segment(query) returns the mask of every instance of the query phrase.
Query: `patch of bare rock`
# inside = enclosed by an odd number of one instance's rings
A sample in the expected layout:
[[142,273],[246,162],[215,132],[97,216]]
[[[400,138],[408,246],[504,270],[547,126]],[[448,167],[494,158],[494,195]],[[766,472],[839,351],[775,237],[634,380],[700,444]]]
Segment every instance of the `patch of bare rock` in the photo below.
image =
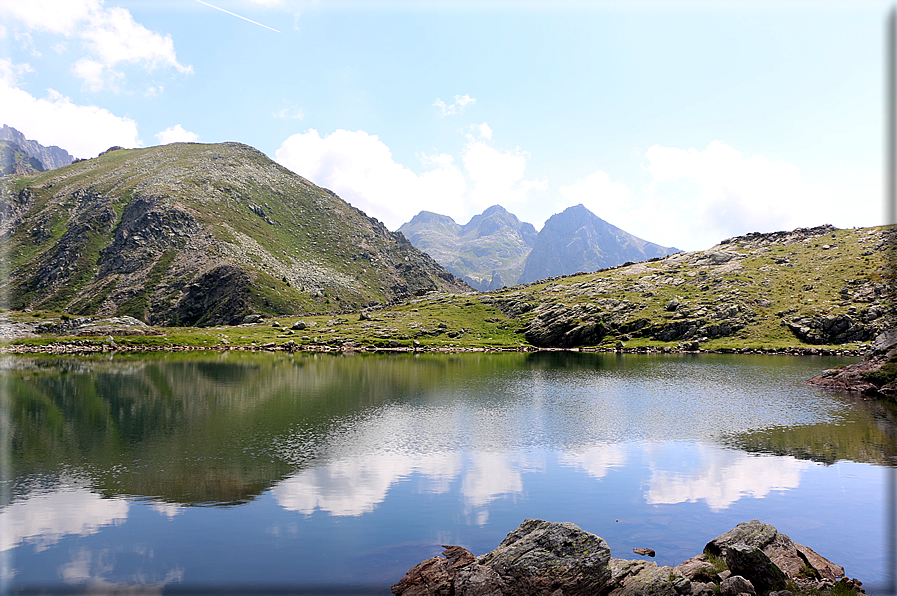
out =
[[495,550],[477,558],[462,546],[444,546],[443,556],[435,556],[416,565],[390,590],[397,596],[592,596],[715,596],[761,595],[780,596],[829,591],[838,583],[855,592],[864,592],[859,581],[845,577],[843,568],[777,531],[775,527],[755,520],[740,523],[732,530],[708,542],[702,553],[674,567],[660,566],[654,562],[613,558],[606,541],[572,523],[527,519],[504,539]]
[[897,363],[897,329],[892,329],[879,335],[873,344],[873,352],[861,362],[839,368],[829,369],[806,381],[810,385],[854,392],[870,397],[882,397],[897,399],[897,379],[887,372],[891,368]]

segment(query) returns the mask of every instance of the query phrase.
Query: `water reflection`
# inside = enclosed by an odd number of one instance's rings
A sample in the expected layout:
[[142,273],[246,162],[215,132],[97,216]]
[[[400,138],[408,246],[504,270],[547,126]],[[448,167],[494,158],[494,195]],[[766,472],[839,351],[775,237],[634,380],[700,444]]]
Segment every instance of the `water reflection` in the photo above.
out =
[[[54,569],[58,581],[105,586],[134,583],[153,585],[239,575],[245,559],[272,577],[363,577],[379,571],[364,556],[387,544],[464,543],[472,527],[499,540],[525,517],[538,516],[601,523],[600,512],[638,519],[690,509],[693,519],[755,509],[776,496],[794,494],[794,509],[851,506],[850,495],[835,506],[824,490],[803,488],[805,479],[832,462],[848,460],[886,466],[897,452],[897,408],[887,404],[867,405],[848,397],[805,387],[802,379],[844,360],[734,357],[630,356],[558,353],[442,356],[180,355],[152,358],[0,360],[7,396],[11,495],[0,509],[0,550],[14,553],[18,564],[4,568],[3,577],[34,581],[42,569]],[[298,564],[313,549],[326,560]],[[279,556],[292,561],[281,569]]]
[[126,499],[118,498],[106,498],[89,488],[85,482],[74,479],[67,479],[51,489],[43,488],[37,489],[20,497],[0,511],[0,550],[8,550],[24,542],[32,545],[37,552],[43,551],[66,535],[84,536],[97,533],[104,526],[124,523],[128,516],[129,505]]
[[559,456],[560,463],[584,472],[594,478],[602,478],[612,469],[624,466],[627,459],[626,452],[623,446],[619,444],[602,444],[578,452],[562,452]]
[[685,469],[670,469],[662,462],[652,461],[649,487],[645,494],[648,504],[671,504],[704,501],[714,512],[727,508],[743,497],[762,498],[772,491],[780,491],[797,488],[801,480],[801,472],[813,464],[785,456],[760,456],[703,445],[693,447],[698,460]]

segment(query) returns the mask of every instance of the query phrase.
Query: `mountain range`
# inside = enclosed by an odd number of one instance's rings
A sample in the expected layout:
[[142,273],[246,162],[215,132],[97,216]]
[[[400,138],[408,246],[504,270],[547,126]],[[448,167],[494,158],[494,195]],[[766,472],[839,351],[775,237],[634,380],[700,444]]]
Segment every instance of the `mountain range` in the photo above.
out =
[[404,234],[414,246],[429,254],[438,262],[477,290],[488,291],[517,283],[524,268],[525,262],[536,241],[537,233],[533,225],[522,221],[499,205],[494,205],[472,219],[463,226],[456,223],[452,218],[427,211],[423,211],[401,226],[398,231]]
[[465,225],[459,225],[450,217],[426,211],[421,212],[399,228],[414,246],[431,255],[436,261],[481,292],[521,283],[529,283],[546,278],[613,267],[629,261],[635,262],[682,252],[678,248],[661,246],[641,239],[606,222],[581,205],[572,206],[550,218],[537,234],[534,225],[523,222],[498,204],[475,216]]
[[97,157],[41,173],[3,178],[0,208],[0,241],[6,248],[0,265],[7,274],[0,281],[0,295],[6,295],[13,309],[63,310],[73,314],[130,315],[155,325],[208,325],[240,323],[248,315],[346,312],[431,291],[470,291],[469,287],[404,238],[333,194],[279,165],[251,147],[237,143],[212,144],[178,143],[142,149],[111,149]]
[[[5,124],[0,129],[0,141],[4,141],[18,146],[20,151],[24,152],[27,156],[40,162],[40,168],[32,163],[33,171],[45,171],[65,166],[70,164],[75,160],[67,151],[57,146],[45,147],[36,141],[27,139],[22,132]],[[5,172],[9,173],[26,173],[24,172]]]

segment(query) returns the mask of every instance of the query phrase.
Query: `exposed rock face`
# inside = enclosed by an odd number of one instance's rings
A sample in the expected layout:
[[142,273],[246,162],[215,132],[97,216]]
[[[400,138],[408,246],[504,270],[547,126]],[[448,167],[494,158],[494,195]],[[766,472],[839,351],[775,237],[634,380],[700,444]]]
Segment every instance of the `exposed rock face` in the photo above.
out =
[[[745,549],[757,549],[767,556],[772,564],[788,578],[793,579],[803,578],[808,568],[816,578],[834,581],[844,577],[844,569],[819,555],[810,548],[794,542],[786,535],[779,533],[774,526],[753,520],[740,523],[733,529],[708,542],[704,549],[704,553],[724,557],[729,565],[730,557],[734,561],[759,562],[760,558]],[[752,577],[753,572],[742,569],[739,562],[739,572],[758,586],[763,585],[766,580],[759,577]],[[761,572],[777,575],[775,571],[768,571],[769,564],[763,564],[768,570]],[[777,588],[771,586],[767,589],[782,589],[784,585]]]
[[421,596],[426,594],[453,595],[459,596],[500,595],[536,596],[542,594],[551,594],[561,588],[564,595],[600,595],[608,592],[611,573],[609,565],[610,550],[602,539],[570,523],[558,523],[528,519],[508,535],[495,550],[477,559],[460,547],[446,547],[445,558],[435,557],[412,568],[400,582],[392,586],[392,592],[398,596]]
[[783,589],[787,586],[787,579],[784,573],[759,547],[736,543],[725,547],[724,556],[730,571],[737,576],[748,578],[752,585],[762,592]]
[[8,141],[0,141],[0,175],[18,174],[21,175],[44,171],[46,167],[36,158],[31,156],[21,146],[16,143]]
[[659,566],[653,562],[633,560],[611,559],[612,579],[612,596],[685,596],[693,593],[691,581],[673,568],[665,566]]
[[0,140],[12,142],[18,145],[31,157],[37,159],[43,166],[35,171],[41,171],[58,168],[71,164],[74,159],[67,151],[57,146],[52,146],[46,147],[35,141],[26,139],[22,133],[15,129],[4,124],[0,131]]
[[546,278],[580,272],[589,272],[620,265],[628,261],[634,262],[681,252],[675,248],[661,246],[638,238],[606,222],[592,213],[582,205],[577,205],[549,218],[538,235],[532,251],[527,258],[519,283],[527,283]]
[[100,157],[32,176],[29,185],[17,193],[7,184],[0,198],[0,241],[10,249],[3,256],[9,276],[0,283],[14,308],[64,309],[76,315],[130,315],[155,325],[211,325],[238,322],[248,314],[300,314],[306,312],[341,312],[437,290],[468,292],[470,288],[413,246],[399,233],[394,233],[331,193],[290,172],[250,147],[236,143],[209,145],[179,143],[145,149],[116,149]]
[[[837,579],[862,592],[859,581],[845,579],[843,569],[777,531],[774,527],[755,520],[744,523],[708,543],[705,552],[675,567],[659,566],[652,561],[613,559],[604,540],[571,524],[528,519],[508,535],[494,551],[477,558],[461,546],[446,546],[442,556],[433,557],[415,566],[391,589],[396,596],[535,596],[539,595],[654,596],[701,596],[776,593],[780,596],[792,596],[784,589],[788,579],[802,585],[817,587],[817,579],[825,579],[824,587],[831,587]],[[708,556],[724,557],[730,569],[718,574]],[[808,569],[813,577],[807,578]]]
[[503,287],[508,283],[516,283],[521,274],[526,257],[532,249],[537,234],[533,224],[522,222],[498,204],[473,217],[466,225],[459,225],[450,217],[426,211],[422,211],[399,229],[415,247],[429,254],[438,262],[477,290],[486,291]]

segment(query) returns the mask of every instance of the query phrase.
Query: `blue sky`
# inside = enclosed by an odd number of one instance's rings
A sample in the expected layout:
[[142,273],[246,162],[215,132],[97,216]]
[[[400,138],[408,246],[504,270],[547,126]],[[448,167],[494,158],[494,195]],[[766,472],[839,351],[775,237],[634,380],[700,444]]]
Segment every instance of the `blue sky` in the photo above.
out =
[[42,143],[59,145],[80,157],[91,157],[112,145],[135,147],[178,141],[248,143],[395,229],[422,209],[450,215],[461,224],[496,202],[538,227],[553,214],[581,202],[605,220],[647,240],[688,250],[703,249],[733,235],[831,223],[840,227],[879,225],[882,221],[883,32],[888,2],[552,2],[199,0],[0,0],[0,119]]

